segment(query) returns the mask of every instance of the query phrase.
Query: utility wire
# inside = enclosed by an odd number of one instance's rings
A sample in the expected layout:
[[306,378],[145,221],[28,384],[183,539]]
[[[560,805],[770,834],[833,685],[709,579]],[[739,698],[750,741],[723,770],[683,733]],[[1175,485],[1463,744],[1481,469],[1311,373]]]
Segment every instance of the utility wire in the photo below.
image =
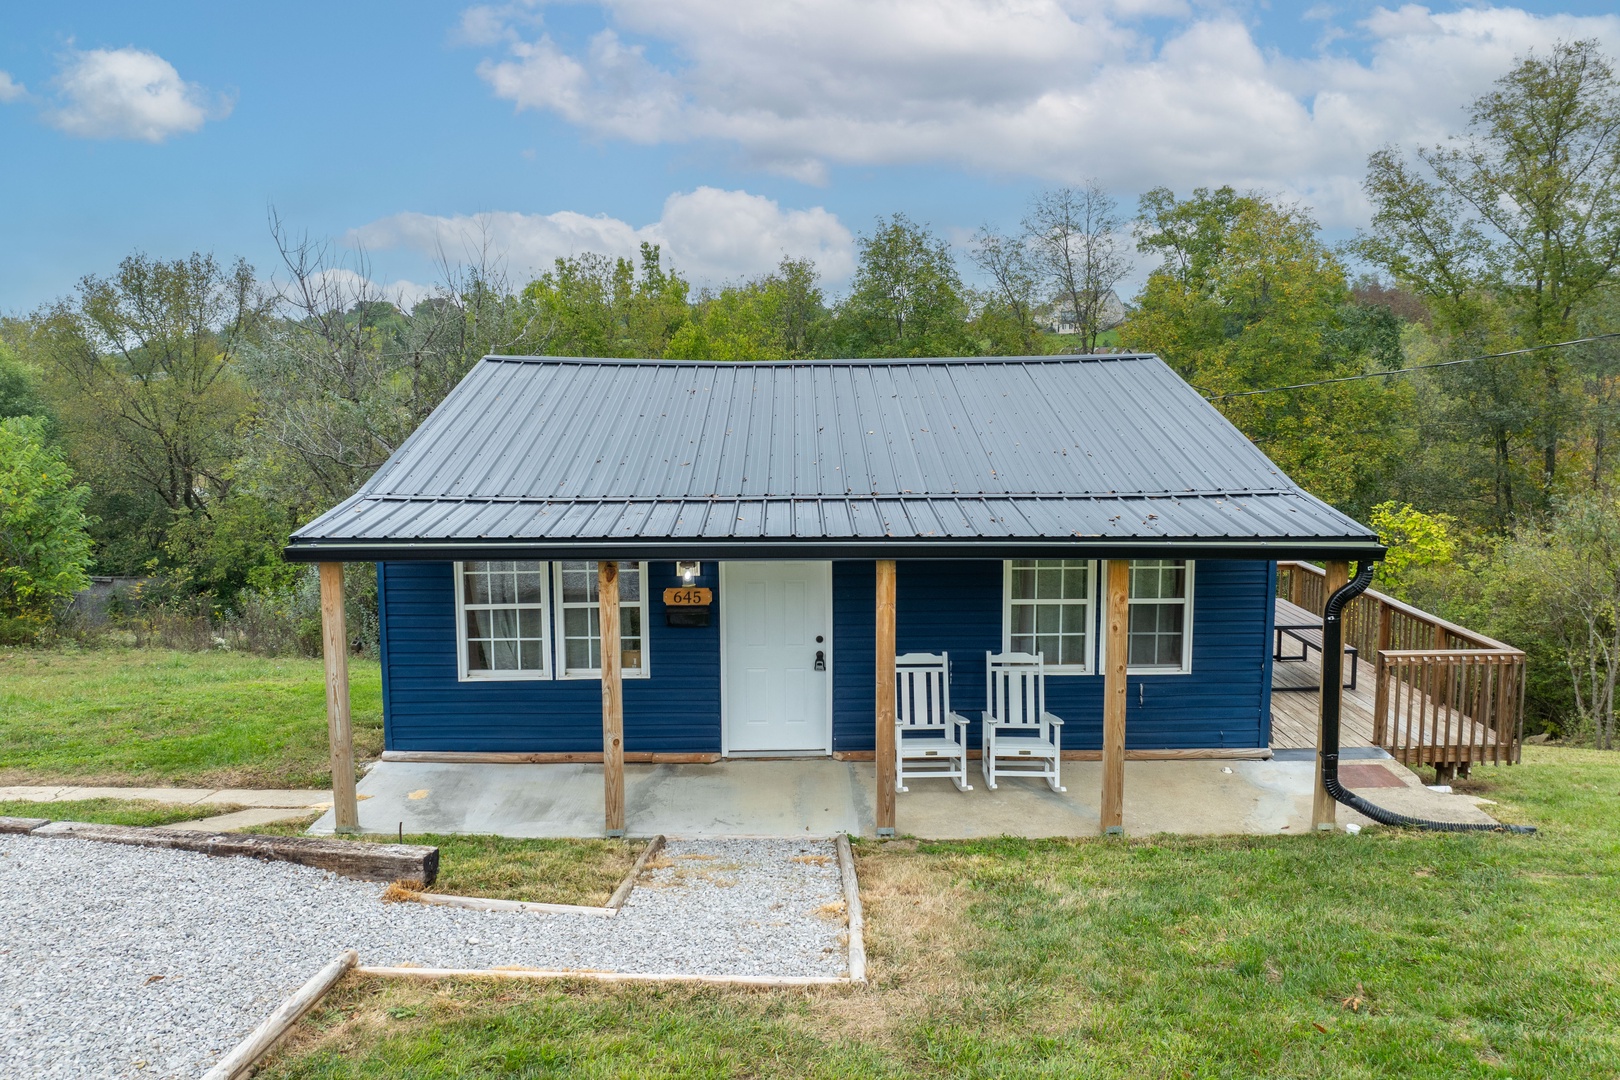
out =
[[1566,341],[1447,361],[1352,375],[1264,389],[1229,393],[1209,396],[1207,400],[1215,401],[1301,389],[1324,385],[1392,376],[1424,370],[1443,368],[1482,361],[1510,357],[1582,344],[1620,338],[1620,333],[1607,333]]

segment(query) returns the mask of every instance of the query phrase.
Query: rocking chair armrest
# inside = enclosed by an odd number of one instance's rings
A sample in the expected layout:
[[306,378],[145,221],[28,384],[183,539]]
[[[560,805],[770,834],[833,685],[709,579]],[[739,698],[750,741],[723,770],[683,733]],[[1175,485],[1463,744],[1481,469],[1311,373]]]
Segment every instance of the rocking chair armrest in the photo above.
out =
[[1044,711],[1041,715],[1042,721],[1057,726],[1062,726],[1065,722],[1055,715]]
[[965,728],[970,725],[971,721],[959,714],[952,712],[947,715],[947,722],[959,728]]

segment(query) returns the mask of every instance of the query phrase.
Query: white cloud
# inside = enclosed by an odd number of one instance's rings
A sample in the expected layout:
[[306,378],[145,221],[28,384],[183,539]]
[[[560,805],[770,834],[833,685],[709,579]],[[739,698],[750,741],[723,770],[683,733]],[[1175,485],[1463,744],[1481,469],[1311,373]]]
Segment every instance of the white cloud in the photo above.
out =
[[78,51],[68,54],[55,82],[60,104],[45,114],[50,124],[69,134],[87,138],[119,138],[159,143],[174,135],[197,131],[209,120],[228,116],[232,104],[227,98],[212,95],[198,84],[184,82],[173,65],[152,52],[127,47]]
[[[648,144],[714,141],[732,145],[752,164],[816,183],[830,164],[876,165],[930,162],[1067,183],[1094,176],[1128,191],[1158,184],[1230,183],[1279,191],[1311,200],[1329,224],[1362,217],[1359,183],[1368,153],[1385,142],[1434,141],[1464,123],[1462,107],[1527,50],[1578,37],[1597,37],[1620,52],[1620,16],[1535,15],[1513,8],[1473,7],[1439,14],[1419,5],[1376,9],[1358,25],[1324,26],[1322,50],[1302,58],[1260,49],[1246,25],[1217,5],[1123,0],[754,0],[599,0],[610,25],[577,49],[509,20],[501,25],[498,48],[477,69],[495,95],[519,109],[553,113],[594,135]],[[1138,20],[1148,15],[1173,18],[1173,30],[1156,39]],[[1346,33],[1363,48],[1364,61],[1331,51]]]
[[27,90],[22,84],[15,81],[9,73],[0,69],[0,104],[8,104],[26,96]]
[[588,252],[635,258],[643,241],[661,245],[665,260],[698,284],[717,284],[770,270],[785,256],[813,258],[827,282],[836,283],[848,277],[854,270],[854,237],[835,215],[821,207],[785,211],[774,200],[745,192],[702,187],[691,192],[670,194],[657,221],[639,227],[617,218],[562,211],[542,215],[505,211],[449,216],[408,213],[395,214],[351,231],[348,241],[370,250],[408,249],[437,258],[441,252],[454,259],[473,256],[486,245],[501,256],[509,273],[522,277],[549,269],[556,258]]

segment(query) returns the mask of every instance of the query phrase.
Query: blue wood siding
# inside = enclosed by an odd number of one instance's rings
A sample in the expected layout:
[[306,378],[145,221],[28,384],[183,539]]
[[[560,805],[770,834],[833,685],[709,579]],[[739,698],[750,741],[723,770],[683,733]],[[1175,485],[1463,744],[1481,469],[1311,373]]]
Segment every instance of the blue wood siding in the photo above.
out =
[[[451,563],[401,562],[381,565],[379,609],[384,645],[385,746],[390,750],[455,751],[601,752],[601,682],[595,679],[462,682],[457,677],[453,576]],[[720,665],[718,617],[706,628],[670,628],[665,623],[662,589],[680,584],[671,562],[649,564],[648,658],[653,677],[624,680],[625,747],[633,752],[718,752],[720,745]],[[698,585],[716,588],[716,563],[706,562]]]
[[[1128,748],[1246,748],[1268,746],[1271,619],[1275,564],[1257,561],[1207,560],[1198,562],[1195,574],[1193,661],[1191,674],[1128,676],[1127,744]],[[901,561],[897,567],[896,651],[950,652],[952,661],[951,694],[953,709],[974,721],[970,745],[979,746],[978,718],[985,705],[985,653],[1001,649],[1003,563],[988,561]],[[834,568],[835,665],[834,748],[840,751],[871,750],[875,744],[873,683],[875,572],[871,563],[838,564]],[[1048,709],[1065,720],[1063,740],[1066,749],[1101,749],[1102,676],[1053,676],[1047,678]]]
[[[601,749],[600,684],[595,680],[460,682],[456,675],[453,579],[449,563],[388,563],[379,567],[386,746],[395,750],[594,752]],[[1128,677],[1127,745],[1132,748],[1262,747],[1269,743],[1270,644],[1275,565],[1259,561],[1199,561],[1195,575],[1193,673]],[[661,590],[677,583],[672,562],[649,566],[649,659],[653,677],[624,681],[627,751],[719,752],[721,715],[719,596],[708,629],[666,627]],[[985,653],[1001,648],[1003,571],[1001,561],[900,561],[897,570],[897,650],[950,652],[952,705],[975,721],[985,705]],[[875,566],[866,561],[833,563],[833,726],[836,751],[872,750],[874,743]],[[1101,748],[1102,677],[1049,676],[1048,707],[1065,720],[1064,745],[1072,750]],[[702,584],[718,591],[717,563],[705,562]]]

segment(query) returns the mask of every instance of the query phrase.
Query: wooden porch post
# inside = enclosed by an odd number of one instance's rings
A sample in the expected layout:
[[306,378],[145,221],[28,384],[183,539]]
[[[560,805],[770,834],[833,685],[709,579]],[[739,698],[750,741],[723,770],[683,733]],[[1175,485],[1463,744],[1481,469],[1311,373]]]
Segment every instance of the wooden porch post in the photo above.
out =
[[1127,559],[1111,559],[1107,563],[1106,602],[1107,632],[1104,667],[1103,764],[1101,807],[1101,826],[1106,834],[1123,835],[1124,760],[1127,699],[1127,683],[1129,619],[1128,598],[1130,565]]
[[323,654],[324,660],[330,760],[334,802],[335,831],[339,833],[359,833],[359,827],[354,765],[347,658],[348,650],[344,598],[343,563],[322,561],[319,565]]
[[600,624],[605,816],[605,832],[610,837],[621,837],[625,835],[624,762],[622,694],[622,669],[619,596],[619,564],[615,561],[599,561],[598,566],[598,599]]
[[878,560],[876,564],[875,651],[876,725],[875,739],[876,793],[876,824],[878,837],[895,836],[896,794],[895,724],[896,720],[896,618],[896,565],[894,560]]
[[[1321,715],[1319,709],[1318,741],[1318,767],[1314,781],[1312,820],[1313,829],[1331,830],[1336,824],[1336,802],[1327,792],[1322,781],[1320,766],[1321,755],[1325,752]],[[1323,603],[1349,581],[1349,564],[1345,561],[1328,561],[1325,565],[1325,579],[1323,583]],[[1342,677],[1332,686],[1328,686],[1324,678],[1320,693],[1321,708],[1325,709],[1329,693],[1338,695],[1342,706],[1343,682]]]

